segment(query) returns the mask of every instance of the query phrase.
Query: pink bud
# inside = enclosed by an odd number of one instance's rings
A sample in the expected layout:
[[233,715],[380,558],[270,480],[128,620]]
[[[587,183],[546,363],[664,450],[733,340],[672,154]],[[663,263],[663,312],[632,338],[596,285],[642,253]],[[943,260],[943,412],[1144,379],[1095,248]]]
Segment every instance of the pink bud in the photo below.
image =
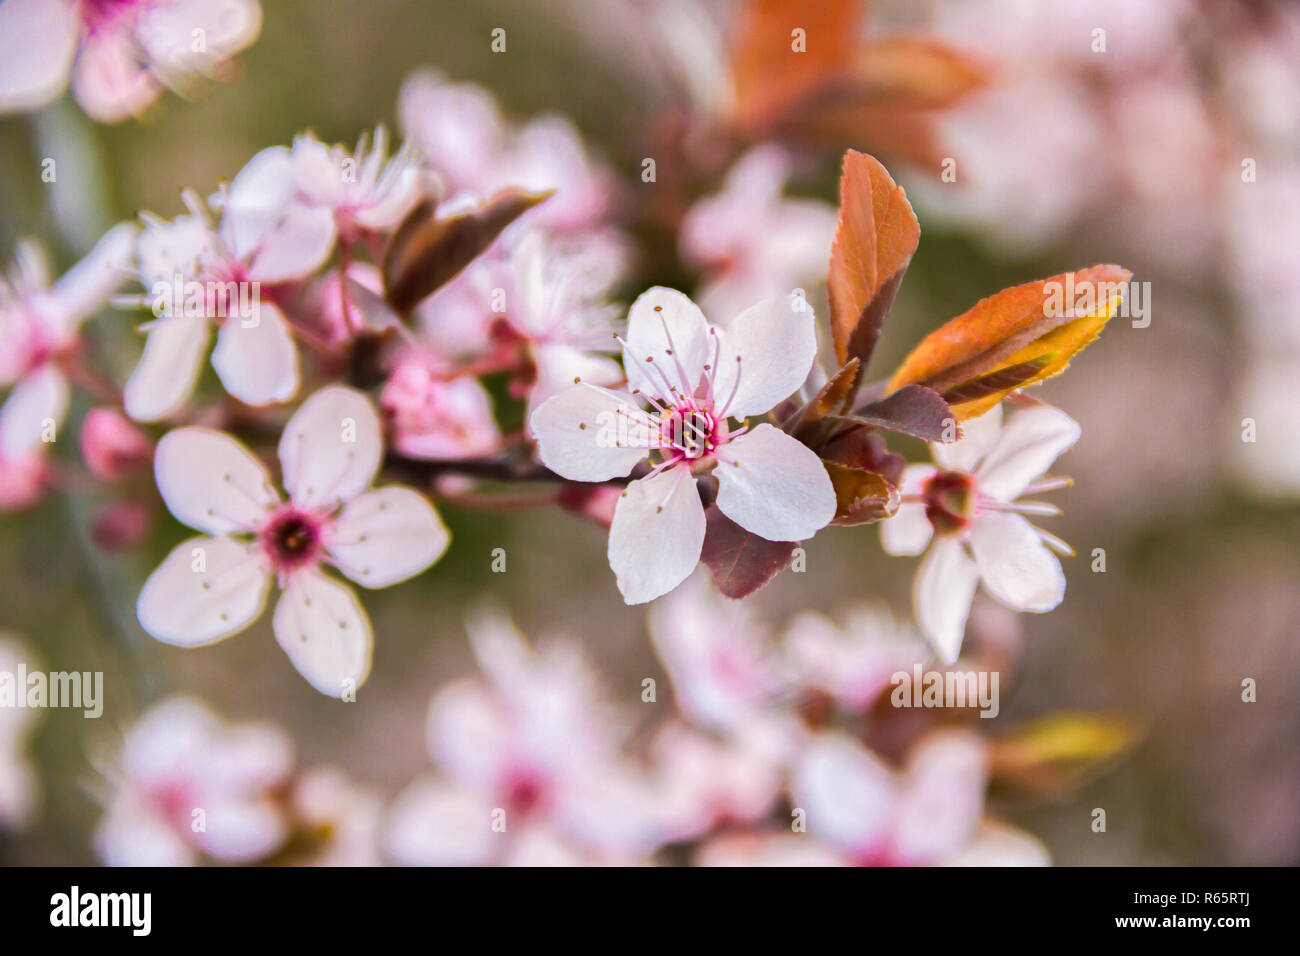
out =
[[381,404],[392,420],[394,431],[394,447],[405,456],[427,459],[454,459],[480,456],[492,453],[500,446],[501,436],[493,416],[491,398],[476,379],[467,375],[444,382],[424,363],[415,359],[401,362],[393,372],[381,395]]
[[0,512],[21,510],[36,502],[40,497],[48,483],[49,470],[43,454],[30,454],[22,458],[11,460],[0,458]]
[[102,407],[88,413],[81,428],[80,441],[83,458],[90,472],[103,481],[116,481],[148,463],[152,456],[152,446],[147,436],[116,408]]
[[91,537],[102,550],[113,552],[129,551],[139,545],[153,524],[154,511],[148,504],[139,501],[125,500],[110,504],[99,511],[92,521]]
[[561,489],[558,500],[560,505],[567,510],[587,518],[604,527],[609,527],[612,522],[615,508],[623,489],[612,485],[566,483]]

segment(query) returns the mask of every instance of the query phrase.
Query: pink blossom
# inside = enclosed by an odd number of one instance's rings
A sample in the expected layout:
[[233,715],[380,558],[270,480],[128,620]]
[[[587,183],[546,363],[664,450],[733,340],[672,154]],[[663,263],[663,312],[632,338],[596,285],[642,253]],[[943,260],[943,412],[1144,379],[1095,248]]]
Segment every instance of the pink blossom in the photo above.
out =
[[460,680],[440,690],[431,703],[428,726],[430,751],[443,778],[422,777],[400,795],[390,814],[384,847],[398,863],[426,865],[604,862],[639,858],[667,838],[668,827],[645,773],[620,755],[621,736],[596,686],[595,677],[575,646],[557,643],[534,651],[508,621],[491,615],[471,623],[471,638],[484,678]]
[[957,443],[930,445],[938,466],[909,465],[900,487],[905,500],[896,514],[881,524],[882,545],[888,553],[898,555],[925,554],[916,578],[912,596],[917,622],[945,662],[951,664],[959,652],[973,595],[980,581],[993,597],[1013,610],[1043,613],[1059,605],[1065,594],[1065,576],[1053,551],[1072,553],[1060,539],[1032,525],[1025,516],[1060,514],[1053,505],[1017,499],[1067,485],[1067,480],[1040,480],[1054,461],[1080,438],[1080,426],[1061,410],[1039,404],[1013,413],[1004,427],[1001,404],[984,415],[963,424],[964,435]]
[[251,44],[260,32],[261,12],[258,0],[7,0],[0,8],[0,113],[38,109],[61,95],[70,81],[80,106],[95,120],[113,124],[141,111],[157,99],[165,86],[184,91],[194,78],[219,73],[226,60]]
[[682,224],[680,241],[682,258],[706,275],[698,297],[703,310],[727,322],[754,301],[781,295],[820,281],[825,272],[836,224],[836,208],[820,200],[783,198],[783,191],[791,170],[791,159],[781,148],[771,144],[755,147],[739,159],[728,174],[720,193],[700,199],[687,213]]
[[501,436],[494,417],[491,398],[478,379],[471,376],[444,378],[415,354],[399,363],[390,375],[380,399],[382,407],[393,423],[393,448],[407,457],[436,460],[480,457],[494,452],[501,445]]
[[129,731],[114,765],[101,767],[112,789],[93,841],[100,856],[109,866],[180,866],[196,864],[204,856],[224,862],[248,862],[265,858],[281,846],[289,834],[289,825],[274,794],[288,779],[293,764],[291,739],[278,727],[262,724],[227,725],[199,701],[178,695],[154,705]]
[[264,466],[243,446],[223,432],[193,426],[170,431],[158,444],[154,469],[161,497],[176,519],[207,534],[178,545],[146,582],[136,606],[141,627],[161,642],[187,647],[207,645],[242,631],[261,615],[272,579],[277,579],[283,592],[272,619],[277,640],[303,677],[324,694],[340,697],[355,691],[369,675],[373,642],[371,624],[353,589],[321,573],[321,564],[331,564],[350,580],[367,588],[387,587],[417,575],[439,560],[450,537],[437,512],[423,495],[399,485],[370,490],[383,456],[382,428],[375,406],[362,392],[331,385],[313,394],[286,424],[278,449],[288,501],[278,495]]
[[[658,287],[643,294],[632,306],[623,354],[630,392],[617,392],[583,381],[540,404],[529,419],[543,464],[561,476],[576,481],[604,481],[626,475],[653,451],[661,458],[648,474],[629,484],[616,510],[609,538],[609,560],[627,604],[646,603],[672,590],[688,576],[700,559],[706,519],[695,485],[695,472],[713,466],[719,485],[716,507],[746,530],[772,541],[791,541],[810,537],[835,516],[835,493],[821,461],[811,450],[769,423],[733,426],[730,420],[765,413],[802,386],[814,361],[816,342],[812,311],[797,295],[763,302],[746,310],[724,330],[709,324],[698,307],[680,292]],[[637,399],[647,400],[653,411],[643,411]]]

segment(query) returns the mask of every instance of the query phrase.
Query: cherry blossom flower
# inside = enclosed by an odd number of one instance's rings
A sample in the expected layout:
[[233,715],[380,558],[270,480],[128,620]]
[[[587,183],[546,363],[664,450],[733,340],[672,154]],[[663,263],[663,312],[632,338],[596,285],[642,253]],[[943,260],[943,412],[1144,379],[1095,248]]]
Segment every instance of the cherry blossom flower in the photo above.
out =
[[15,265],[9,278],[0,280],[0,366],[0,387],[13,386],[0,412],[0,511],[25,506],[38,497],[48,478],[44,455],[66,415],[70,389],[61,364],[77,350],[81,326],[103,306],[113,291],[125,280],[134,242],[135,227],[124,223],[112,228],[82,261],[52,284],[44,251],[31,241],[19,245]]
[[1040,613],[1054,609],[1063,599],[1066,579],[1054,550],[1069,555],[1068,544],[1029,523],[1025,515],[1059,515],[1054,505],[1017,499],[1066,486],[1067,479],[1042,479],[1051,464],[1080,438],[1080,425],[1060,410],[1040,404],[1012,413],[1004,426],[1001,404],[984,415],[963,424],[964,436],[955,443],[930,445],[937,465],[909,465],[900,486],[904,501],[896,515],[881,524],[882,545],[890,555],[925,554],[915,580],[913,602],[917,623],[947,664],[958,655],[973,595],[980,581],[993,597],[1012,610]]
[[192,866],[204,857],[225,862],[250,862],[265,858],[280,848],[291,830],[275,794],[287,782],[293,766],[292,743],[282,728],[267,724],[226,725],[211,710],[193,698],[175,695],[152,706],[128,732],[118,757],[101,768],[111,788],[104,815],[94,835],[95,848],[109,866]]
[[597,227],[608,213],[613,196],[613,180],[607,170],[589,155],[580,134],[569,119],[559,115],[538,116],[517,130],[506,124],[490,92],[473,83],[451,84],[435,71],[427,70],[411,75],[402,86],[398,108],[403,130],[444,180],[450,195],[489,196],[503,188],[514,187],[533,192],[558,191],[555,196],[526,215],[525,220],[550,231],[573,233]]
[[819,281],[825,272],[836,225],[836,208],[820,200],[783,198],[782,193],[792,165],[788,154],[778,146],[768,144],[751,149],[731,168],[720,192],[702,199],[690,208],[681,224],[680,243],[683,260],[704,272],[706,279],[698,297],[705,313],[727,320],[739,314],[750,302],[783,294]]
[[888,609],[870,606],[852,608],[842,625],[819,611],[805,611],[794,618],[787,627],[782,641],[783,659],[791,680],[803,689],[824,692],[837,704],[854,713],[865,711],[890,685],[891,677],[900,670],[910,671],[913,664],[929,662],[933,655],[929,645],[914,628],[895,619]]
[[36,109],[59,97],[71,80],[74,94],[86,113],[99,122],[117,122],[138,113],[155,101],[166,86],[183,92],[194,77],[215,75],[229,58],[253,43],[261,29],[261,10],[257,0],[7,0],[0,8],[0,113]]
[[509,622],[496,615],[484,615],[470,623],[472,645],[486,679],[463,679],[441,689],[431,703],[428,726],[430,753],[445,779],[425,776],[406,789],[392,808],[384,842],[388,855],[398,863],[418,865],[464,865],[494,863],[529,865],[627,861],[648,853],[667,838],[668,826],[646,774],[619,755],[621,735],[597,689],[593,673],[575,646],[557,643],[535,651]]
[[[649,473],[629,484],[616,509],[609,540],[609,560],[627,604],[646,603],[672,590],[689,575],[699,561],[707,519],[695,486],[695,473],[712,468],[719,484],[716,506],[729,518],[752,533],[776,542],[807,539],[834,517],[837,498],[818,455],[771,424],[733,426],[730,420],[765,413],[802,386],[815,358],[816,342],[812,309],[797,295],[766,301],[747,309],[724,329],[709,324],[697,306],[678,291],[654,287],[632,304],[623,355],[630,392],[619,392],[581,381],[540,405],[530,418],[542,461],[555,473],[574,481],[604,481],[626,475],[653,451],[660,457]],[[637,398],[647,401],[653,411],[642,410]]]
[[155,473],[161,496],[174,517],[205,534],[177,546],[146,582],[136,608],[142,628],[162,642],[187,647],[204,646],[242,631],[261,615],[273,577],[283,590],[272,620],[276,638],[300,673],[322,693],[339,698],[360,686],[369,674],[373,641],[370,622],[353,589],[321,573],[321,564],[332,565],[350,580],[367,588],[383,588],[415,576],[433,564],[445,551],[450,537],[434,507],[416,491],[395,485],[369,490],[380,466],[383,452],[381,423],[374,405],[362,392],[334,385],[314,393],[286,424],[278,449],[288,501],[276,492],[265,467],[242,445],[222,432],[196,427],[177,428],[163,437],[156,450]]
[[211,363],[227,392],[247,405],[260,406],[291,400],[299,386],[299,357],[288,322],[277,304],[262,294],[262,288],[305,278],[323,264],[333,248],[337,229],[331,209],[302,203],[276,167],[284,165],[286,155],[264,150],[239,172],[222,199],[220,228],[214,228],[200,199],[190,191],[182,193],[190,212],[169,222],[149,216],[137,243],[141,282],[150,293],[140,300],[150,304],[158,319],[147,326],[149,334],[141,361],[127,382],[124,396],[126,412],[137,421],[158,421],[175,413],[192,393],[214,324],[220,328]]
[[988,758],[985,746],[978,736],[965,731],[934,731],[914,746],[902,771],[896,772],[848,735],[827,731],[810,742],[792,776],[792,802],[806,813],[807,833],[835,848],[849,865],[919,865],[953,863],[976,863],[986,865],[1046,865],[1046,850],[1026,834],[1010,840],[1008,827],[985,826],[983,818],[984,794],[987,786]]
[[[28,741],[39,710],[9,705],[0,707],[0,829],[19,829],[29,824],[37,811],[39,787],[35,769],[27,753]],[[25,664],[29,671],[36,669],[30,651],[16,635],[0,630],[0,672],[13,675],[21,664]],[[15,693],[26,693],[26,688],[16,686]]]

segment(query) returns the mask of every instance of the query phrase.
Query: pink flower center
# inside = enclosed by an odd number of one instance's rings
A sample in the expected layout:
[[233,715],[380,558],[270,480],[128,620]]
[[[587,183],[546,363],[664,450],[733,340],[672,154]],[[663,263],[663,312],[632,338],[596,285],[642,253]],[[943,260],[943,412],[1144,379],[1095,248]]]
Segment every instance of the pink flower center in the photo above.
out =
[[974,480],[969,474],[953,471],[943,471],[935,474],[923,484],[922,495],[926,510],[926,515],[936,532],[940,534],[955,534],[968,528],[975,509],[976,497]]
[[317,562],[323,549],[323,533],[324,523],[318,516],[299,510],[291,505],[274,514],[258,534],[264,551],[277,573],[289,572]]
[[112,29],[124,21],[129,21],[150,4],[153,0],[80,0],[80,17],[88,33],[95,33]]

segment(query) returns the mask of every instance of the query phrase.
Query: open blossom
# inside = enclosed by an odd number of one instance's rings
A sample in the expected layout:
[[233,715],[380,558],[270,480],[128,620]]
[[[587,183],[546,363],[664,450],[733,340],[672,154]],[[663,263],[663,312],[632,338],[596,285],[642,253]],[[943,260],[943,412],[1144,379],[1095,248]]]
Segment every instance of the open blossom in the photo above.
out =
[[[0,831],[20,828],[30,822],[37,809],[39,787],[35,771],[27,753],[28,741],[39,710],[14,706],[9,702],[0,707]],[[36,670],[29,649],[15,636],[0,630],[0,673],[15,674],[21,662],[30,670]],[[26,688],[15,688],[16,693],[26,693]]]
[[532,192],[559,191],[527,216],[528,221],[551,231],[573,233],[597,227],[610,211],[614,181],[606,169],[589,155],[579,132],[569,119],[555,114],[537,117],[517,130],[505,122],[490,92],[473,83],[451,84],[435,71],[425,70],[408,77],[398,98],[402,129],[444,180],[450,195],[489,196],[509,186]]
[[193,77],[214,75],[227,59],[253,43],[261,28],[261,9],[257,0],[8,0],[0,6],[0,113],[36,109],[58,97],[71,81],[76,99],[91,117],[102,122],[117,122],[139,112],[156,100],[166,86],[182,90]]
[[808,834],[834,847],[846,864],[899,866],[974,862],[983,865],[1046,865],[1046,850],[1025,833],[1010,841],[1005,827],[984,824],[983,813],[989,766],[985,743],[967,731],[934,731],[914,746],[903,769],[896,772],[853,738],[838,732],[826,732],[810,742],[792,776],[792,800],[807,813]]
[[44,455],[66,415],[70,389],[60,363],[76,349],[81,325],[104,305],[109,296],[126,278],[135,232],[133,225],[123,223],[113,228],[99,241],[89,255],[52,284],[44,251],[33,242],[22,243],[17,250],[15,268],[0,284],[0,388],[12,387],[0,411],[0,511],[22,507],[37,499],[48,478]]
[[227,725],[203,704],[186,696],[173,696],[151,707],[127,733],[120,755],[100,768],[111,788],[103,817],[93,839],[98,853],[109,866],[182,866],[195,864],[205,857],[224,862],[251,862],[267,857],[285,843],[290,828],[275,793],[286,784],[293,767],[292,742],[281,728],[266,724]]
[[690,208],[683,221],[680,238],[682,258],[706,274],[699,296],[701,307],[709,314],[728,321],[754,300],[775,296],[817,281],[824,275],[836,224],[836,209],[821,200],[783,198],[782,192],[790,173],[790,158],[780,147],[769,144],[753,148],[732,167],[720,192],[702,199]]
[[334,385],[313,394],[286,424],[278,449],[288,501],[277,493],[264,466],[242,445],[222,432],[194,427],[173,430],[158,443],[154,472],[163,500],[176,519],[206,534],[177,546],[146,582],[136,608],[143,629],[162,642],[188,647],[213,643],[243,630],[260,616],[273,578],[283,590],[272,623],[278,641],[300,673],[321,692],[336,698],[356,689],[369,676],[373,639],[370,622],[353,589],[321,573],[321,565],[330,564],[353,582],[372,589],[390,586],[422,572],[444,554],[450,535],[432,505],[416,491],[398,486],[369,489],[380,468],[383,452],[381,421],[373,404],[362,392]]
[[291,400],[299,386],[299,358],[288,321],[264,288],[305,278],[325,263],[335,243],[335,219],[330,209],[304,203],[266,168],[277,161],[261,153],[238,174],[223,197],[220,224],[214,228],[199,198],[187,190],[183,195],[190,212],[169,222],[149,217],[136,245],[141,281],[149,293],[141,300],[149,304],[157,318],[147,326],[149,334],[141,361],[126,384],[124,399],[127,414],[139,421],[158,421],[176,413],[193,391],[214,324],[219,330],[211,364],[229,394],[252,407]]
[[960,649],[971,602],[979,582],[996,600],[1016,611],[1045,612],[1054,609],[1063,599],[1067,582],[1054,550],[1069,554],[1068,545],[1031,524],[1024,515],[1056,515],[1060,510],[1046,503],[1017,500],[1023,495],[1032,495],[1064,486],[1065,480],[1041,480],[1053,462],[1080,438],[1081,427],[1063,411],[1039,404],[1012,413],[1004,426],[1001,404],[982,416],[964,423],[964,436],[956,443],[930,445],[937,465],[909,465],[902,480],[903,503],[896,515],[881,524],[882,545],[890,555],[924,555],[912,592],[917,623],[947,663],[954,661]]
[[890,685],[892,676],[900,670],[910,671],[914,664],[927,662],[933,657],[931,649],[915,629],[894,619],[887,609],[860,605],[851,610],[842,624],[817,611],[805,611],[791,621],[784,635],[782,645],[784,663],[791,680],[801,688],[826,694],[837,704],[854,713],[865,711]]
[[[694,302],[675,290],[654,287],[632,304],[623,355],[630,393],[579,382],[537,407],[530,421],[545,466],[569,480],[597,482],[625,476],[651,454],[659,457],[648,474],[630,483],[617,504],[607,554],[627,604],[646,603],[672,590],[692,572],[702,552],[706,518],[695,484],[697,474],[712,467],[718,481],[717,508],[730,519],[752,533],[773,541],[796,541],[812,536],[835,516],[836,495],[818,455],[771,424],[734,426],[732,420],[765,413],[802,386],[815,358],[816,340],[812,309],[797,295],[765,301],[746,310],[724,329],[710,324]],[[651,410],[643,410],[637,399],[646,400]]]
[[596,686],[595,677],[576,646],[557,643],[534,651],[508,620],[489,614],[471,622],[471,640],[485,679],[460,680],[441,689],[430,704],[428,728],[430,752],[443,777],[419,779],[400,795],[391,812],[385,838],[386,853],[397,863],[420,865],[461,865],[488,864],[543,865],[628,860],[649,852],[667,838],[667,826],[646,775],[619,754],[621,737]]

